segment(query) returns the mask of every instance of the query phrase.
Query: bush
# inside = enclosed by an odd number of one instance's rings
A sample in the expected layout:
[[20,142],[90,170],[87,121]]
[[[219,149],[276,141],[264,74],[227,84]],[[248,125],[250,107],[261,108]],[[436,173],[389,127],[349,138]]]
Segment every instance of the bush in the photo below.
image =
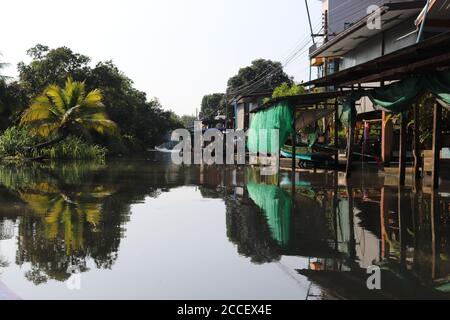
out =
[[88,143],[77,137],[73,136],[69,136],[64,140],[53,146],[39,150],[30,151],[25,149],[35,145],[44,141],[42,138],[30,134],[28,129],[24,127],[11,127],[4,131],[4,132],[0,137],[0,157],[12,157],[41,158],[59,160],[87,160],[104,161],[106,157],[107,149],[94,144]]
[[41,150],[36,152],[33,156],[36,157],[43,157],[47,159],[70,160],[92,160],[99,161],[103,162],[106,157],[107,149],[103,147],[93,144],[88,143],[75,136],[70,136],[61,142],[51,147],[47,148]]
[[18,127],[14,126],[5,130],[0,137],[0,156],[10,156],[23,155],[25,152],[25,148],[36,144],[40,142],[39,138],[30,134],[28,129],[24,127]]

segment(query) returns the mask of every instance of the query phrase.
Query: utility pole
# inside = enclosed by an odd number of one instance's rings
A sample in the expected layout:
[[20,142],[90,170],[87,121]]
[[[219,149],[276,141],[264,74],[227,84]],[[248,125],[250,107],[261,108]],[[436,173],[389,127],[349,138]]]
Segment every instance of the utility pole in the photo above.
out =
[[228,125],[228,100],[227,93],[225,93],[225,132],[227,131]]
[[314,45],[315,45],[315,41],[313,28],[312,26],[310,14],[309,7],[307,0],[305,0],[305,4],[308,17],[309,24],[311,33],[312,40]]

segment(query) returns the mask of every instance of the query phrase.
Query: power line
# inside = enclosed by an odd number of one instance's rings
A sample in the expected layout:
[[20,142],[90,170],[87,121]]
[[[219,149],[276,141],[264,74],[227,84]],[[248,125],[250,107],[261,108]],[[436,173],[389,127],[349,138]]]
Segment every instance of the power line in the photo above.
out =
[[[237,88],[231,92],[232,95],[249,93],[253,88],[269,78],[274,75],[288,65],[293,61],[298,58],[300,54],[304,53],[305,49],[311,41],[311,39],[308,40],[309,36],[303,38],[301,43],[295,47],[291,54],[290,54],[280,66],[274,69],[268,70],[268,72],[263,73],[249,83],[247,83]],[[316,26],[316,28],[320,26],[320,21]]]
[[[274,69],[268,70],[259,75],[253,80],[236,88],[230,93],[232,96],[236,96],[238,94],[247,94],[253,92],[256,87],[263,83],[263,82],[267,80],[299,57],[307,51],[305,49],[311,41],[311,39],[305,43],[303,42],[309,37],[304,37],[301,42],[294,50],[285,60],[280,66]],[[348,14],[348,11],[343,13],[346,16],[338,15],[336,19],[343,20],[347,18],[355,15],[364,9],[361,4],[355,4],[347,9],[357,9]],[[328,13],[333,12],[347,3],[348,1],[332,9]],[[380,4],[384,0],[378,0],[375,4]],[[314,29],[315,29],[319,26],[321,22],[319,21],[318,25],[317,24]],[[316,33],[320,32],[323,27],[322,28],[315,32]]]

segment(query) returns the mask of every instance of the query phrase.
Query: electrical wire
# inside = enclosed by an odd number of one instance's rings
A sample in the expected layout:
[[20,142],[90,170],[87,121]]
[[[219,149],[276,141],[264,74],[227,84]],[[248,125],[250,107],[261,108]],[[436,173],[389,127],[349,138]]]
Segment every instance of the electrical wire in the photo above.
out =
[[[259,75],[253,80],[236,88],[232,91],[228,93],[231,97],[235,97],[238,95],[243,95],[251,93],[263,83],[282,70],[291,63],[297,59],[306,52],[306,49],[309,49],[308,45],[312,42],[311,37],[308,41],[308,35],[300,41],[300,42],[290,54],[286,58],[282,64],[278,67],[271,69],[265,71]],[[342,14],[332,17],[335,19],[340,20],[344,20],[355,15],[363,10],[365,6],[361,7],[361,3],[355,4],[346,9],[353,9],[349,15],[348,10]],[[343,6],[349,2],[349,0],[345,2],[330,10],[329,10],[328,14],[335,11]],[[381,4],[385,0],[379,0],[374,3],[375,6]],[[313,29],[317,29],[317,27],[321,25],[321,21],[318,22]],[[323,26],[322,28],[313,32],[316,34],[322,30]]]

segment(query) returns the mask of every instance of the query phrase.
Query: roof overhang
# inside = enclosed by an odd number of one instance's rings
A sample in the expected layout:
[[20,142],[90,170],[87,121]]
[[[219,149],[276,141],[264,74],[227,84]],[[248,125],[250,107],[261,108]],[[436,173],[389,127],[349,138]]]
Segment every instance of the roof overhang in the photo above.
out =
[[[450,27],[450,0],[431,0],[428,7],[428,11],[426,17],[426,25],[430,27]],[[418,26],[424,21],[426,10],[425,6],[414,23]]]
[[327,103],[329,100],[344,96],[350,92],[350,89],[345,91],[316,92],[307,93],[291,96],[276,98],[269,101],[260,107],[255,109],[250,112],[255,113],[260,111],[266,109],[270,108],[281,102],[286,102],[294,108],[300,108],[309,107],[317,105],[324,105],[328,107]]
[[259,92],[251,93],[243,95],[238,96],[230,101],[230,103],[244,103],[253,102],[257,100],[262,98],[271,97],[273,92],[274,91],[262,91],[264,92]]
[[[356,48],[364,42],[382,32],[389,29],[406,20],[417,16],[417,14],[425,7],[426,1],[424,0],[419,1],[385,3],[379,10],[372,13],[363,18],[314,51],[310,54],[310,58],[325,57],[339,57]],[[379,14],[381,17],[381,28],[369,28],[367,24],[375,19]]]
[[387,81],[400,80],[413,74],[428,72],[438,70],[444,70],[450,68],[450,53],[448,49],[450,46],[450,32],[446,32],[423,41],[369,61],[324,77],[302,84],[308,86],[324,87],[328,86],[343,87],[361,84],[368,84],[376,82]]

